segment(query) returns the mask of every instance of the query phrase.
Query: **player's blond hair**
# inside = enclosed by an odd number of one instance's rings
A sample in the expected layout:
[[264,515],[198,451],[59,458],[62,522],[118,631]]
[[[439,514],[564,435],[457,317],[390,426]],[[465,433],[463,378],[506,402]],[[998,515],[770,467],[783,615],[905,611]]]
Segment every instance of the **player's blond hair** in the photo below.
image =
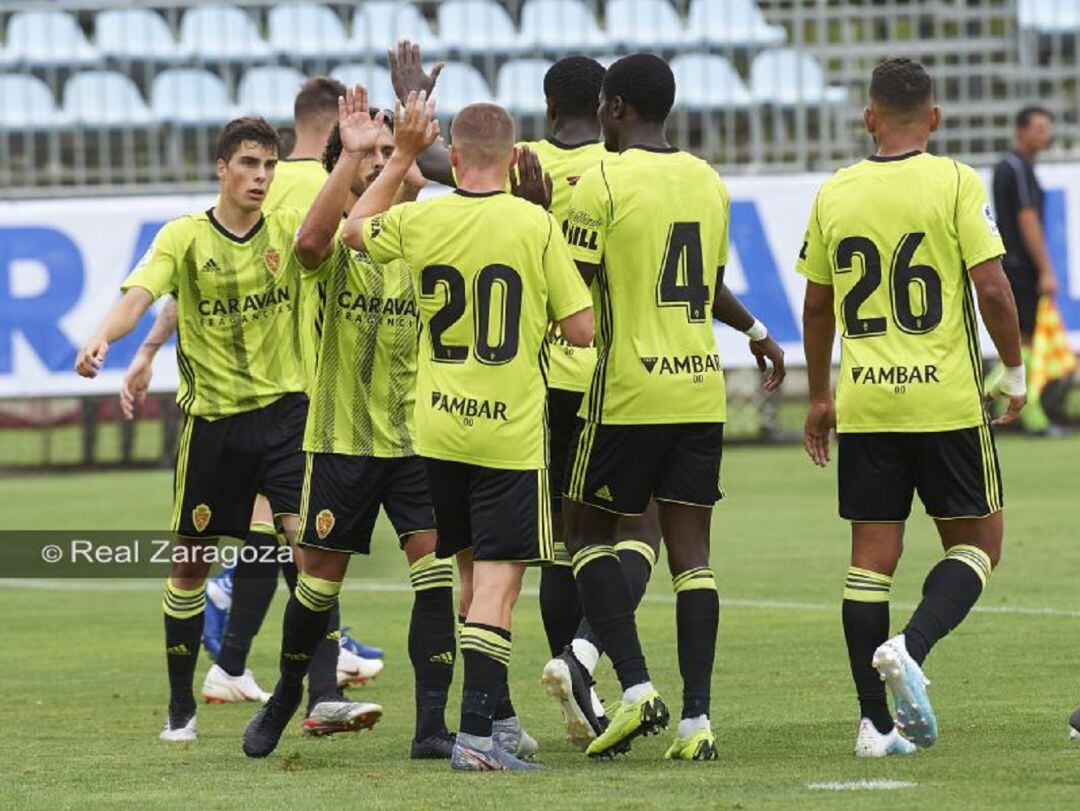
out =
[[498,105],[487,103],[474,103],[463,108],[454,119],[451,128],[451,142],[464,164],[477,168],[508,164],[515,141],[515,129],[513,120],[507,111]]

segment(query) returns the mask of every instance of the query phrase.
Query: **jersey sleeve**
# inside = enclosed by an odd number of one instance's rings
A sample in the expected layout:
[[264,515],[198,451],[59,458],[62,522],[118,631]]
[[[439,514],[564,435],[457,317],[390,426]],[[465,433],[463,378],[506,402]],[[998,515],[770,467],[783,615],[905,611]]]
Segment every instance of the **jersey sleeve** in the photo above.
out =
[[597,265],[601,263],[607,230],[610,224],[612,209],[612,202],[602,163],[584,172],[575,186],[567,219],[567,240],[570,245],[570,254],[574,260]]
[[147,290],[155,300],[164,295],[176,292],[180,258],[184,252],[182,244],[183,230],[183,223],[175,220],[164,225],[158,232],[149,248],[121,285],[121,292],[137,287]]
[[403,228],[403,220],[407,209],[416,203],[402,203],[392,207],[387,211],[369,218],[363,223],[363,238],[368,253],[376,262],[385,263],[398,259],[405,259],[405,250]]
[[566,241],[560,237],[558,224],[552,215],[548,214],[548,239],[543,255],[543,268],[548,290],[548,313],[551,321],[559,321],[591,306],[592,302],[591,295],[575,265]]
[[796,264],[796,270],[811,282],[822,285],[832,286],[833,282],[831,268],[828,257],[828,252],[820,222],[820,205],[821,195],[820,190],[813,205],[801,249]]
[[958,186],[956,200],[955,225],[961,256],[966,267],[971,268],[981,263],[1005,254],[1004,245],[988,201],[986,191],[980,177],[971,167],[958,163]]

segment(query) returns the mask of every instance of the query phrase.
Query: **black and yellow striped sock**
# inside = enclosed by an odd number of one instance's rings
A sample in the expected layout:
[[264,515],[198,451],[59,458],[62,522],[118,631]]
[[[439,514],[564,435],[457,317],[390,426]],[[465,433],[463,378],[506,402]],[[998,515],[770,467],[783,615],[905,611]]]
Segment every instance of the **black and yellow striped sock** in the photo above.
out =
[[289,695],[290,700],[298,700],[302,687],[302,681],[309,668],[316,649],[326,636],[332,608],[336,605],[342,582],[321,579],[301,572],[298,577],[296,588],[286,607],[283,624],[280,664],[281,678],[278,689],[284,689]]
[[170,688],[169,712],[171,721],[176,725],[182,725],[195,711],[195,700],[193,692],[194,675],[197,663],[203,624],[205,604],[205,583],[194,589],[179,589],[169,578],[162,603],[168,675]]
[[935,644],[961,623],[980,596],[992,569],[992,564],[988,555],[977,546],[961,544],[951,547],[944,558],[930,572],[924,582],[922,598],[903,633],[908,652],[921,665]]
[[719,599],[713,571],[707,566],[691,568],[673,576],[672,583],[676,598],[677,640],[680,672],[683,680],[683,719],[710,715],[711,681],[714,664],[719,615]]
[[463,733],[479,737],[491,737],[492,724],[500,702],[504,697],[512,645],[510,631],[499,627],[480,623],[466,622],[461,631],[460,647],[464,665],[464,679],[460,728]]
[[260,629],[276,590],[279,565],[276,559],[278,542],[273,525],[254,521],[245,540],[245,547],[258,551],[252,557],[247,552],[236,565],[233,580],[233,598],[217,663],[228,675],[239,676],[243,674],[252,642]]
[[408,644],[409,657],[414,671],[416,715],[415,726],[415,740],[421,741],[446,729],[445,720],[445,709],[453,676],[456,648],[453,596],[454,571],[451,559],[438,559],[432,552],[412,562],[409,571],[414,597],[409,629]]
[[586,619],[613,665],[623,690],[649,681],[648,672],[638,637],[634,615],[634,602],[618,556],[611,545],[589,545],[577,551],[573,557],[573,568]]
[[[613,546],[622,566],[624,576],[629,586],[633,608],[636,609],[645,593],[656,561],[656,553],[647,542],[627,539],[618,542]],[[584,619],[580,624],[575,637],[589,642],[602,654],[603,648],[598,637]]]
[[892,578],[888,575],[857,567],[850,567],[847,572],[843,595],[842,618],[851,671],[860,707],[860,716],[870,719],[879,733],[886,734],[893,729],[893,720],[887,703],[885,686],[872,663],[873,653],[889,636],[889,603]]

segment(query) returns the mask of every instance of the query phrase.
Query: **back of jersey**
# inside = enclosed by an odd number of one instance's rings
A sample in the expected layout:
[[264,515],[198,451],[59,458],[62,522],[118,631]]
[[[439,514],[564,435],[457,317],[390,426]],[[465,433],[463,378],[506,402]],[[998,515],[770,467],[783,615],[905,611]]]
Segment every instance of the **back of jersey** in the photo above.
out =
[[811,282],[832,286],[843,360],[836,394],[839,432],[907,432],[942,431],[972,427],[983,423],[981,358],[975,310],[967,269],[1005,253],[982,183],[973,169],[950,159],[912,152],[895,158],[870,158],[838,172],[819,191],[797,267]]
[[597,322],[598,363],[581,415],[594,423],[647,424],[722,422],[726,419],[724,378],[712,328],[711,312],[717,269],[727,263],[729,200],[720,176],[706,163],[678,150],[655,150],[633,147],[619,155],[607,157],[579,179],[573,195],[566,236],[575,260],[599,266],[592,285]]

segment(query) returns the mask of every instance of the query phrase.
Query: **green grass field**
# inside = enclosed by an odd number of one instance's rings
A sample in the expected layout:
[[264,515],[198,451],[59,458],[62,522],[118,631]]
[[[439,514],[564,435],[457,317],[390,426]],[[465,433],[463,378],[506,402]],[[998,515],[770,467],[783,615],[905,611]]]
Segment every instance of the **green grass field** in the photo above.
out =
[[[719,763],[663,763],[667,736],[637,742],[630,756],[611,763],[590,763],[564,743],[559,715],[537,683],[546,656],[532,572],[517,612],[511,677],[516,706],[541,745],[545,771],[532,775],[453,775],[443,763],[412,763],[406,758],[412,720],[411,676],[404,642],[410,603],[404,561],[384,526],[371,559],[355,559],[342,614],[369,641],[387,648],[387,671],[358,695],[383,704],[387,715],[375,731],[321,741],[303,738],[295,725],[269,760],[247,761],[240,751],[240,732],[253,710],[250,706],[199,706],[199,741],[191,746],[158,743],[166,700],[159,583],[142,580],[5,581],[0,586],[3,649],[0,688],[5,699],[0,764],[0,808],[156,807],[294,809],[347,804],[372,808],[650,808],[971,808],[1075,808],[1080,787],[1080,747],[1065,740],[1066,718],[1080,698],[1076,646],[1080,633],[1080,554],[1076,471],[1080,440],[1038,442],[1008,439],[1000,443],[1008,509],[1006,552],[977,611],[927,661],[942,737],[937,747],[906,759],[863,763],[851,757],[857,714],[839,620],[839,598],[847,561],[847,527],[835,517],[834,473],[814,470],[797,447],[731,449],[724,460],[728,499],[715,513],[713,558],[723,603],[712,713],[722,747]],[[113,528],[163,526],[169,511],[170,473],[141,472],[1,479],[0,496],[7,528]],[[677,713],[680,691],[674,647],[674,609],[666,571],[661,563],[638,617],[654,680]],[[931,522],[920,515],[909,526],[908,549],[894,588],[894,626],[903,623],[939,550]],[[284,591],[280,591],[250,661],[264,687],[272,687]],[[808,784],[889,779],[915,785],[896,790],[840,792],[810,788]],[[616,696],[613,674],[601,669],[601,696]]]

